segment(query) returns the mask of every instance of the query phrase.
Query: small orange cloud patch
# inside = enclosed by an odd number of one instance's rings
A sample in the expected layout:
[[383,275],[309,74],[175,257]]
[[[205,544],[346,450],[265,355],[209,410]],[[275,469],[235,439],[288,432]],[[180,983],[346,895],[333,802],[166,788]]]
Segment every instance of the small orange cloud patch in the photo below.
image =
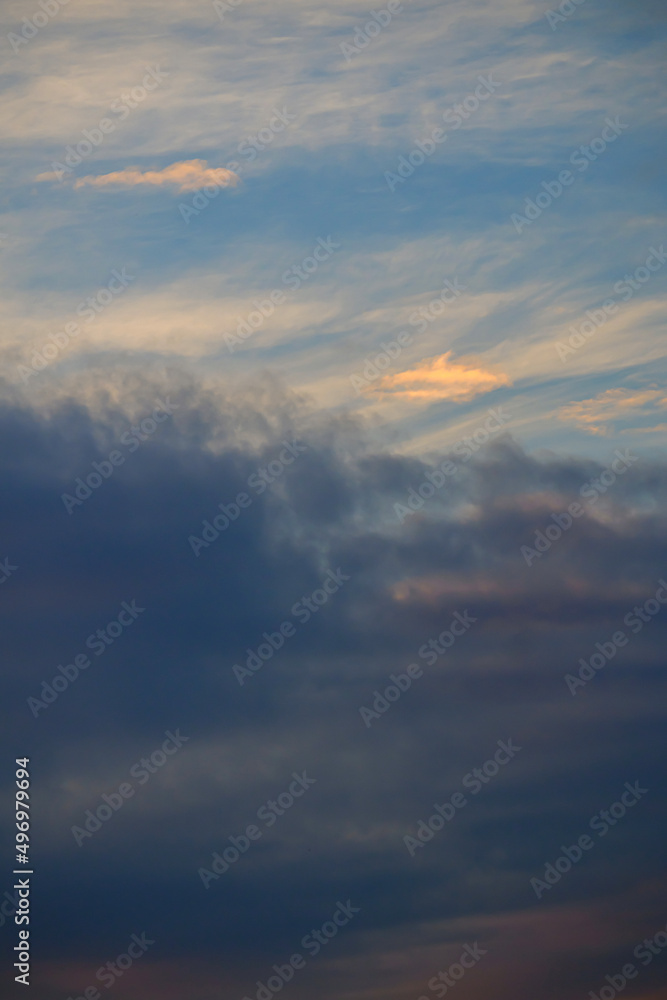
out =
[[[103,187],[112,186],[134,187],[139,185],[158,186],[175,186],[179,192],[195,191],[206,186],[228,187],[236,184],[239,179],[236,174],[225,168],[209,168],[206,160],[195,159],[177,162],[161,170],[145,171],[133,167],[102,175],[88,175],[76,181],[74,188],[79,189],[85,186]],[[48,173],[39,175],[36,180],[52,180],[56,175]]]
[[425,359],[414,368],[397,374],[384,376],[379,382],[376,391],[393,394],[405,400],[434,401],[440,399],[448,399],[458,402],[465,402],[501,386],[511,385],[511,380],[504,374],[498,374],[475,365],[473,359],[451,362],[451,351],[445,354]]

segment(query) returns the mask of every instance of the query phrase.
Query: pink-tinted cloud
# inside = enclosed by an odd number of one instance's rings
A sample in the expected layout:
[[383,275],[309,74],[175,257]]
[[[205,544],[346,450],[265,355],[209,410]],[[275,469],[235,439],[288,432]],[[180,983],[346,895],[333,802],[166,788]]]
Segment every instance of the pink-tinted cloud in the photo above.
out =
[[[142,171],[138,168],[130,167],[123,170],[101,175],[91,175],[78,179],[74,185],[75,190],[87,186],[102,187],[113,186],[134,187],[143,185],[154,186],[174,186],[180,192],[194,191],[206,187],[227,187],[236,185],[239,179],[237,175],[228,169],[219,167],[209,167],[206,160],[195,159],[177,162],[159,170]],[[36,180],[53,180],[53,174],[40,174]]]

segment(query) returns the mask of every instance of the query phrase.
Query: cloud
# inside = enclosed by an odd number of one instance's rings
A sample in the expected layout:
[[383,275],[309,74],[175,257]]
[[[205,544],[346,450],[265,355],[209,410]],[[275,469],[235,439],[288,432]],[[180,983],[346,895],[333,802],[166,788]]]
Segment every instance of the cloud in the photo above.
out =
[[423,360],[415,368],[390,376],[386,376],[380,380],[377,391],[384,393],[391,393],[404,399],[424,401],[428,402],[440,399],[449,399],[456,402],[467,402],[498,387],[511,385],[510,379],[505,374],[497,374],[470,364],[463,359],[458,364],[450,361],[451,351],[442,355]]
[[[236,185],[239,180],[238,175],[225,168],[209,168],[206,160],[197,159],[177,162],[161,170],[143,172],[137,168],[130,168],[97,176],[91,175],[78,179],[73,186],[77,190],[87,185],[96,187],[119,186],[134,187],[142,185],[156,186],[173,185],[181,192],[194,191],[207,186],[227,187]],[[52,172],[38,175],[37,180],[51,180],[55,176]]]
[[[433,953],[413,954],[413,942],[450,944],[454,962],[460,939],[501,913],[516,927],[531,900],[529,879],[631,780],[660,781],[654,750],[664,725],[664,611],[642,629],[581,697],[571,698],[562,677],[622,625],[625,613],[654,594],[667,562],[664,523],[667,477],[663,463],[635,465],[604,498],[615,515],[603,523],[586,513],[529,569],[519,554],[600,468],[595,462],[549,456],[537,460],[509,438],[496,440],[462,467],[423,509],[399,527],[392,509],[433,467],[373,446],[356,420],[317,413],[268,379],[227,393],[175,368],[153,375],[107,366],[80,374],[89,392],[11,396],[0,407],[0,469],[7,484],[0,505],[17,571],[3,587],[7,734],[43,762],[36,791],[58,906],[46,933],[59,950],[40,995],[57,989],[70,962],[90,959],[92,971],[118,953],[129,933],[139,873],[147,890],[140,903],[144,928],[165,948],[226,968],[239,997],[281,956],[294,953],[304,933],[328,919],[340,891],[363,909],[347,940],[370,968],[367,981],[346,970],[346,995],[387,996],[376,960],[400,937],[411,943],[402,974],[410,982],[399,996],[414,997],[441,965]],[[554,903],[581,906],[653,875],[663,817],[656,790],[654,813],[638,813],[552,892]],[[452,828],[413,860],[401,840],[509,735],[524,748],[515,765],[471,801]],[[318,784],[277,824],[206,894],[196,872],[257,817],[258,807],[284,790],[292,772],[306,769]],[[164,730],[181,726],[189,745],[77,852],[70,828],[128,778],[130,766],[160,745]],[[34,720],[25,701],[84,649],[87,636],[113,619],[121,601],[135,598],[146,610],[140,621]],[[325,566],[340,567],[351,579],[240,688],[232,670],[322,582]],[[369,732],[358,711],[413,661],[424,667],[424,674]],[[467,609],[476,626],[432,667],[418,651]],[[244,490],[252,503],[197,557],[188,542]],[[118,448],[124,460],[70,516],[61,500]],[[587,921],[583,938],[591,960],[572,959],[573,998],[598,981],[595,921]],[[124,443],[128,429],[150,415],[159,398],[175,404],[173,416],[133,451]],[[265,489],[257,489],[257,469],[267,469],[293,437],[309,448]],[[305,995],[327,996],[327,952],[304,971]],[[535,948],[530,995],[550,970],[548,948]],[[528,995],[505,966],[497,996]],[[104,900],[100,922],[82,918],[90,889]],[[152,976],[140,995],[159,997],[162,973],[146,960]],[[649,484],[657,506],[648,511],[636,509]],[[479,996],[489,996],[487,973],[480,967]],[[199,1000],[211,993],[206,981],[188,994]],[[184,900],[178,909],[164,905],[176,893]],[[433,884],[450,887],[434,900]],[[37,608],[44,627],[31,628]]]
[[621,388],[610,389],[592,398],[574,402],[557,410],[560,420],[574,423],[579,429],[594,435],[607,436],[613,432],[616,423],[648,416],[652,422],[650,427],[633,427],[626,429],[646,433],[662,430],[665,425],[655,426],[655,418],[659,412],[667,409],[667,396],[664,390],[654,385],[644,389],[636,390]]

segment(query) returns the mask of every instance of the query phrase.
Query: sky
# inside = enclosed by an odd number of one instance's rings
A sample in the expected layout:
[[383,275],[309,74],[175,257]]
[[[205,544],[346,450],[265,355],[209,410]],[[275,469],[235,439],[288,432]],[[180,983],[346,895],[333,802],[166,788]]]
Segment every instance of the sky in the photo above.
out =
[[381,5],[257,0],[5,0],[0,11],[0,282],[0,613],[2,617],[4,864],[0,930],[4,966],[0,1000],[24,995],[14,976],[14,759],[30,758],[30,987],[37,1000],[313,1000],[404,1000],[513,998],[662,1000],[667,994],[664,819],[667,431],[664,75],[667,17],[658,0],[567,0],[550,8],[547,0],[392,0]]

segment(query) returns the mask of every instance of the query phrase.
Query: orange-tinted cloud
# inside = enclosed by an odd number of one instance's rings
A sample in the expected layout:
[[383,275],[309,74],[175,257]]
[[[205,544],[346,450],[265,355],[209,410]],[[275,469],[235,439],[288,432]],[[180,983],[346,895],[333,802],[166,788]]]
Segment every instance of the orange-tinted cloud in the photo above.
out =
[[[663,389],[652,386],[645,389],[635,390],[620,388],[610,389],[593,398],[574,402],[560,409],[557,414],[560,420],[574,423],[579,429],[594,435],[605,436],[612,432],[615,422],[634,417],[654,417],[667,408],[667,395]],[[664,428],[664,424],[632,429],[650,432]]]
[[486,393],[500,386],[511,385],[511,381],[505,374],[492,372],[475,365],[473,359],[462,359],[458,362],[450,362],[451,352],[445,354],[425,359],[414,368],[397,374],[384,376],[378,383],[377,391],[393,394],[403,399],[426,401],[434,401],[440,399],[448,399],[458,402],[466,402],[481,394]]
[[[532,581],[528,582],[523,578],[510,579],[504,574],[492,574],[486,570],[466,574],[446,572],[415,577],[407,577],[391,585],[388,592],[399,605],[440,610],[449,607],[452,601],[485,603],[516,608],[522,604],[527,604],[542,590]],[[571,596],[580,601],[605,599],[630,603],[641,598],[643,591],[641,584],[625,581],[613,581],[603,585],[598,581],[593,582],[573,572],[563,576],[562,580],[557,587],[551,583],[548,591],[553,601]],[[540,613],[531,605],[532,614],[538,619]]]
[[[75,190],[88,185],[96,187],[118,186],[133,187],[142,185],[159,186],[169,185],[174,186],[181,192],[194,191],[207,186],[226,187],[233,186],[240,180],[236,174],[225,168],[209,168],[206,160],[197,159],[188,161],[179,161],[160,170],[142,172],[139,168],[127,168],[123,170],[97,176],[91,175],[78,179],[74,185]],[[50,180],[55,176],[49,173],[39,175],[36,180]]]

